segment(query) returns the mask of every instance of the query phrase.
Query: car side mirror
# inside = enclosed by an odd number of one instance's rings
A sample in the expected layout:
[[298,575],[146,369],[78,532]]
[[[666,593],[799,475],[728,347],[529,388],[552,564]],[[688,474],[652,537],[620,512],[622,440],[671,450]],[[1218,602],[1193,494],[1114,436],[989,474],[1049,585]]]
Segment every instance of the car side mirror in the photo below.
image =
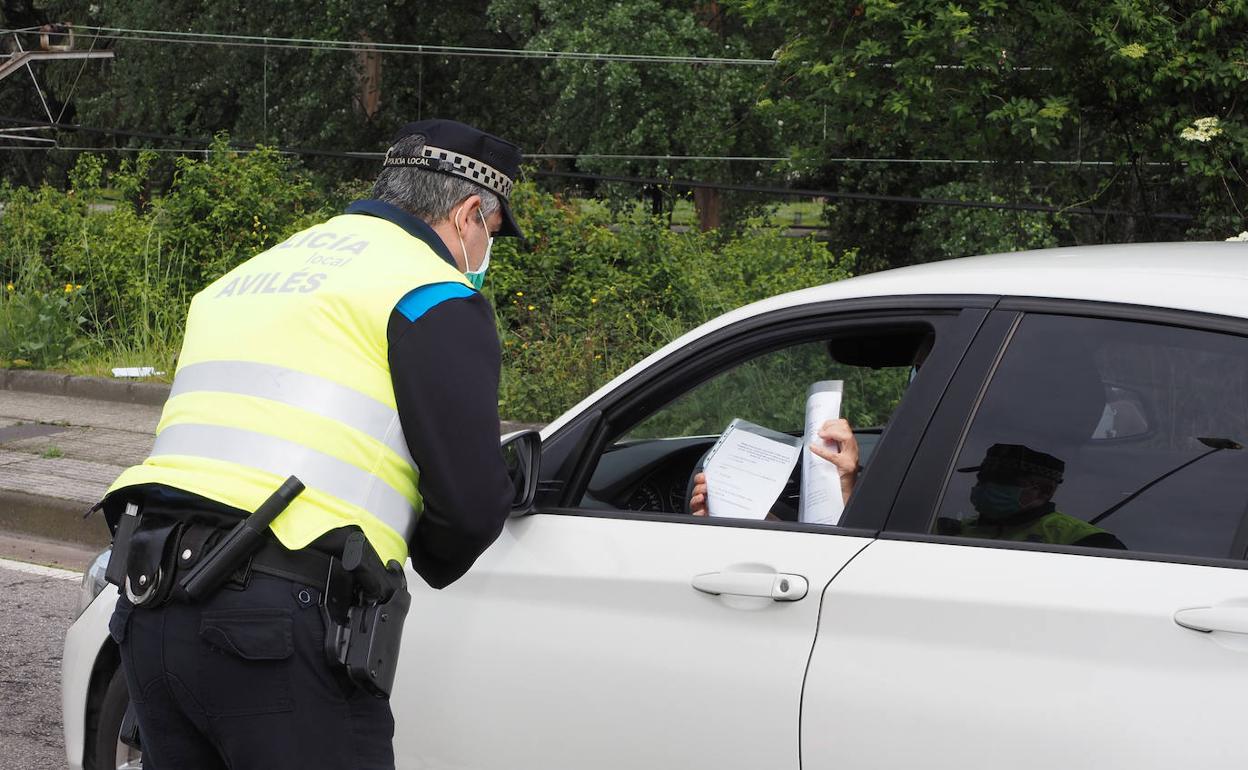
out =
[[537,430],[524,430],[504,435],[501,440],[501,448],[509,477],[512,481],[514,492],[511,508],[511,516],[526,514],[531,509],[536,494],[539,474],[541,438]]

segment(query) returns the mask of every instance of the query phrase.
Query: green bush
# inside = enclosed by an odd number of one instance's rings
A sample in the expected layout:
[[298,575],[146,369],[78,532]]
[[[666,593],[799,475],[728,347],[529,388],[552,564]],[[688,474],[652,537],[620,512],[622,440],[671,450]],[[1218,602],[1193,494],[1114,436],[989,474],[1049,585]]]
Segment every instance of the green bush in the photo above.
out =
[[172,185],[164,195],[148,197],[147,191],[154,155],[146,152],[107,175],[102,157],[86,154],[79,156],[66,191],[44,186],[35,190],[20,188],[3,191],[6,206],[0,218],[0,278],[34,290],[68,283],[84,285],[84,329],[97,353],[144,360],[115,361],[156,365],[168,371],[180,344],[185,313],[195,292],[243,260],[324,216],[327,197],[316,192],[308,177],[283,156],[269,149],[243,155],[229,150],[225,136],[218,137],[203,158],[178,158]]
[[766,296],[848,277],[843,258],[835,257],[824,245],[810,238],[789,238],[772,229],[748,230],[724,240],[719,233],[673,232],[661,220],[611,222],[604,213],[592,213],[521,184],[513,201],[530,248],[524,249],[510,239],[498,242],[486,289],[496,308],[503,349],[504,367],[500,397],[500,411],[511,419],[541,421],[551,419],[624,369],[691,328],[726,311]]
[[[153,156],[144,154],[108,174],[99,156],[80,156],[67,189],[0,189],[6,207],[0,218],[0,280],[14,281],[19,291],[4,305],[13,352],[0,354],[42,366],[93,356],[110,366],[147,364],[172,373],[190,298],[201,288],[242,261],[305,227],[339,212],[344,201],[364,191],[363,184],[322,192],[301,169],[274,152],[232,153],[221,136],[203,158],[179,158],[170,189],[162,195],[149,193]],[[547,421],[653,350],[707,319],[762,297],[846,277],[845,261],[814,240],[783,237],[773,228],[733,233],[673,233],[665,222],[632,216],[613,221],[603,208],[576,206],[521,183],[513,202],[528,241],[501,240],[485,288],[495,305],[504,354],[499,408],[510,420]],[[26,309],[51,298],[81,303],[75,307]],[[84,285],[64,299],[48,287]],[[34,363],[32,344],[48,351]],[[76,344],[66,347],[66,328]]]
[[77,354],[87,343],[82,328],[87,319],[81,314],[84,306],[81,285],[66,284],[61,291],[32,291],[20,290],[10,282],[0,297],[0,359],[16,368],[24,367],[45,368],[55,365]]

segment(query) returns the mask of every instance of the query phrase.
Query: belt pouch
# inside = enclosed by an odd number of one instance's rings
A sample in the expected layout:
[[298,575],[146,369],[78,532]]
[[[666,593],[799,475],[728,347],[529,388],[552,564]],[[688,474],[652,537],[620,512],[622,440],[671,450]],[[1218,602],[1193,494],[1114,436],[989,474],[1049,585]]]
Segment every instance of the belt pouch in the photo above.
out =
[[114,530],[113,546],[104,580],[123,589],[128,564],[129,552],[131,540],[137,530],[142,518],[139,507],[136,503],[130,502],[125,507]]
[[179,522],[147,524],[131,537],[126,569],[126,589],[128,598],[137,606],[155,606],[163,602],[174,582],[173,575],[175,555],[173,551],[178,539],[176,535],[182,527]]
[[190,569],[196,565],[204,554],[210,552],[225,531],[218,527],[207,524],[193,523],[184,526],[177,540],[176,550],[176,562],[175,571],[180,572]]

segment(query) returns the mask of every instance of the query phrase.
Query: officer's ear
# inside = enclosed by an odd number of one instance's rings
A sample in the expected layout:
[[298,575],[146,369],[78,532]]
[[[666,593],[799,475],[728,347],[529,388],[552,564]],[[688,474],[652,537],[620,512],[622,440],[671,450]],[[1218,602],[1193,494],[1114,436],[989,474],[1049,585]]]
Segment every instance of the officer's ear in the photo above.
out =
[[451,213],[452,223],[460,233],[466,233],[479,219],[479,211],[483,200],[480,195],[474,194],[468,196],[453,207]]

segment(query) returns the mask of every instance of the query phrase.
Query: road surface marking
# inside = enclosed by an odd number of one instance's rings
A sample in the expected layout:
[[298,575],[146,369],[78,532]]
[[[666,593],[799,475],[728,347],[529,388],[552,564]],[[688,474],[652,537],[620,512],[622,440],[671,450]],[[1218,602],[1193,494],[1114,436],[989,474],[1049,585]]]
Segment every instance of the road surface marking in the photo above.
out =
[[0,568],[61,580],[82,580],[82,573],[39,565],[31,564],[24,562],[0,558]]

